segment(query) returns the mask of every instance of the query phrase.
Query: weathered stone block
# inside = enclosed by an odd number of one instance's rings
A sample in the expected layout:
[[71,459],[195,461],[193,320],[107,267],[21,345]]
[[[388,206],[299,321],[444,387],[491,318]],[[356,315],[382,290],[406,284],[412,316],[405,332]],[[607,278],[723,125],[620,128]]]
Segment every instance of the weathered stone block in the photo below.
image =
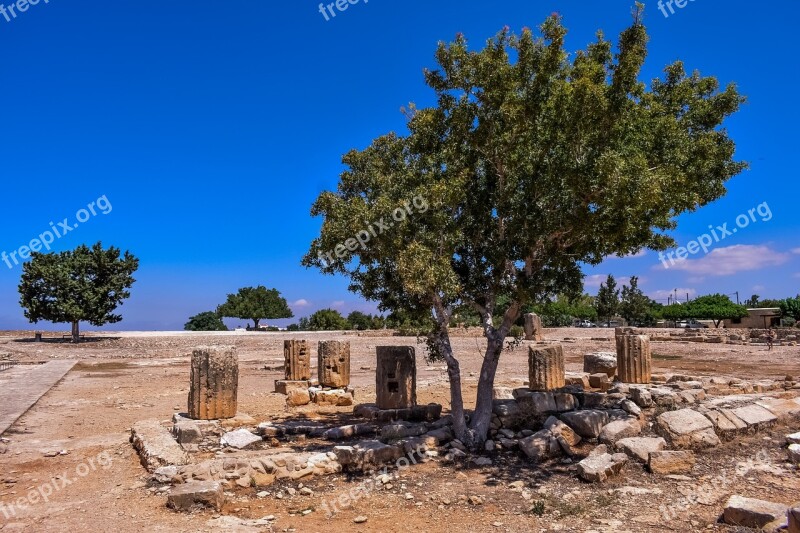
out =
[[340,388],[347,387],[350,383],[350,343],[339,341],[320,341],[318,347],[318,371],[319,383],[321,387]]
[[309,382],[304,380],[302,381],[276,380],[275,383],[275,392],[281,394],[288,395],[291,390],[299,389],[303,389],[307,390],[309,387]]
[[628,456],[623,453],[610,454],[607,453],[590,456],[578,463],[578,473],[581,478],[588,482],[601,483],[619,474],[628,462]]
[[208,420],[230,418],[236,416],[237,406],[238,380],[238,358],[235,346],[218,346],[214,347],[199,347],[193,351],[191,362],[190,387],[188,402],[188,413],[190,418],[195,419]]
[[524,315],[524,320],[525,340],[532,341],[543,341],[543,329],[541,319],[539,316],[534,313],[528,313]]
[[225,501],[224,491],[221,483],[214,481],[195,481],[187,483],[176,485],[170,491],[167,497],[167,506],[173,509],[181,511],[188,511],[196,507],[210,507],[217,510],[221,510]]
[[616,337],[617,355],[617,372],[619,380],[624,383],[645,384],[649,383],[651,378],[651,363],[652,359],[649,336],[641,335],[622,335]]
[[307,340],[284,340],[285,376],[286,380],[291,381],[306,381],[311,378],[310,365],[310,353]]
[[561,419],[577,433],[583,438],[592,439],[597,439],[603,428],[608,422],[608,415],[605,411],[595,410],[584,410],[582,411],[574,411],[561,414]]
[[683,448],[707,448],[719,445],[720,441],[715,432],[711,421],[700,413],[691,409],[683,409],[677,411],[665,412],[658,416],[655,428],[657,433],[664,437],[672,446]]
[[695,465],[695,457],[692,451],[687,451],[657,450],[650,453],[648,459],[648,467],[652,473],[665,475],[672,474],[689,474]]
[[415,351],[414,347],[396,346],[378,346],[376,349],[377,355],[376,388],[377,405],[381,409],[397,409],[410,408],[416,406],[416,366]]
[[760,529],[770,524],[783,521],[787,515],[788,510],[787,506],[766,501],[744,497],[737,495],[732,495],[728,501],[723,512],[723,522],[727,524],[732,525],[756,529]]
[[186,465],[189,461],[188,456],[171,434],[169,430],[157,420],[144,420],[135,423],[131,430],[130,442],[138,453],[141,463],[150,473],[161,467],[172,465]]
[[583,368],[585,372],[589,374],[606,373],[610,379],[616,375],[617,369],[617,358],[616,354],[608,352],[595,352],[584,355],[584,364]]
[[560,344],[541,348],[529,347],[529,373],[530,389],[536,391],[551,391],[565,386],[565,368],[563,350],[562,346]]
[[616,442],[615,447],[622,452],[626,453],[630,457],[638,460],[643,463],[647,463],[650,457],[651,452],[663,451],[666,446],[666,442],[663,438],[657,437],[631,437],[621,439]]

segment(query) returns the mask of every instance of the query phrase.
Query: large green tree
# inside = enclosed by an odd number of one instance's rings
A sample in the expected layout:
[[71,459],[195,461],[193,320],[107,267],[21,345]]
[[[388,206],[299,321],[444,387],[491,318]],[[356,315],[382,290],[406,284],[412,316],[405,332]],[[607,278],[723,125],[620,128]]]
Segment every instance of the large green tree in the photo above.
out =
[[203,312],[189,318],[188,322],[185,324],[184,329],[188,331],[228,331],[227,327],[217,313],[212,311],[206,311],[208,312]]
[[595,302],[597,312],[598,316],[608,322],[619,313],[620,307],[620,291],[617,287],[616,281],[613,275],[609,274],[605,283],[601,283]]
[[717,328],[723,319],[732,319],[748,317],[747,306],[733,303],[728,296],[720,294],[714,294],[699,297],[685,304],[674,304],[664,308],[664,317],[673,320],[686,319],[713,320]]
[[263,286],[242,288],[235,294],[229,294],[225,303],[219,306],[216,312],[220,317],[230,317],[253,321],[254,329],[258,329],[260,321],[264,319],[274,319],[293,318],[293,314],[286,301],[277,289],[268,289]]
[[347,330],[350,325],[347,319],[343,317],[339,311],[332,309],[323,309],[315,312],[309,318],[308,329],[312,331],[324,331]]
[[44,320],[56,323],[71,323],[72,342],[80,342],[80,322],[87,322],[96,327],[122,321],[122,316],[113,312],[130,296],[129,290],[134,282],[133,273],[138,269],[138,259],[127,251],[123,255],[119,248],[104,249],[99,241],[90,248],[84,244],[71,251],[45,253],[35,252],[31,254],[31,260],[23,264],[23,271],[19,288],[20,304],[24,309],[24,315],[32,323]]
[[[648,38],[639,6],[633,24],[621,33],[617,52],[601,33],[585,50],[570,55],[563,46],[566,30],[556,14],[542,24],[540,38],[527,28],[519,36],[505,28],[481,50],[471,49],[463,34],[449,44],[440,43],[436,55],[438,68],[424,72],[426,81],[436,94],[436,106],[423,109],[410,106],[407,136],[390,134],[376,138],[368,148],[347,152],[337,192],[322,192],[311,211],[323,217],[322,230],[302,262],[328,273],[349,276],[350,289],[379,304],[381,310],[404,313],[422,323],[428,320],[430,356],[444,358],[448,371],[455,436],[477,446],[487,437],[492,411],[492,390],[505,339],[526,305],[560,293],[579,294],[582,289],[581,263],[596,265],[609,255],[630,255],[645,247],[660,251],[675,244],[665,232],[676,227],[676,217],[722,197],[725,182],[746,166],[732,159],[736,147],[720,124],[744,101],[733,85],[721,90],[716,79],[687,73],[680,61],[668,66],[663,77],[647,85],[639,80]],[[459,361],[451,346],[449,330],[451,311],[464,303],[479,313],[486,341],[474,410],[468,426],[465,421]],[[359,246],[341,246],[377,219],[383,222],[381,232]],[[510,298],[503,311],[497,305],[502,294]],[[424,202],[430,209],[409,211]],[[343,252],[330,261],[330,249]]]

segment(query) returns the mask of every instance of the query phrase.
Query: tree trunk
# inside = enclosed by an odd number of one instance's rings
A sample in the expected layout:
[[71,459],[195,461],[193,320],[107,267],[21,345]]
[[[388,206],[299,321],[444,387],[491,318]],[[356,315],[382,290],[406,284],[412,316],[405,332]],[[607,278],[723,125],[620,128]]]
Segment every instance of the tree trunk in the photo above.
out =
[[471,443],[472,439],[468,432],[464,414],[464,406],[461,385],[460,366],[458,361],[453,354],[448,332],[441,329],[434,334],[434,341],[440,353],[446,361],[450,387],[451,401],[451,405],[450,409],[453,420],[453,429],[455,437],[465,444]]
[[498,364],[503,347],[504,336],[500,332],[496,332],[487,337],[487,348],[485,353],[478,384],[476,407],[470,425],[474,446],[481,447],[487,438],[490,427],[493,408],[493,388]]
[[72,336],[72,342],[75,343],[79,343],[80,339],[79,325],[79,321],[73,321],[72,324],[71,334]]
[[254,330],[258,330],[259,326],[260,319],[253,318],[254,324]]

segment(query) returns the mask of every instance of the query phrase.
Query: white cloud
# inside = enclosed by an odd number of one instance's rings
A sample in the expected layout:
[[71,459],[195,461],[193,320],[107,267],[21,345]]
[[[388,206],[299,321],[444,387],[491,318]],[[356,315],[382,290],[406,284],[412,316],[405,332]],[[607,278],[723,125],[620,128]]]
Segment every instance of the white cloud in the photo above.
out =
[[[778,252],[765,245],[735,245],[728,247],[714,249],[705,256],[698,259],[688,259],[675,261],[675,265],[668,261],[669,269],[688,272],[699,275],[725,276],[747,271],[759,270],[784,264],[789,258],[787,254]],[[664,264],[660,264],[653,269],[665,269]]]
[[[584,286],[588,288],[590,287],[599,288],[601,284],[605,283],[608,277],[608,274],[597,274],[593,275],[585,276],[584,282]],[[626,276],[624,277],[614,277],[619,289],[623,285],[629,284],[631,278]],[[642,278],[640,278],[639,283],[642,284]]]
[[676,294],[679,301],[685,301],[687,293],[688,293],[690,299],[695,297],[697,294],[697,290],[693,288],[678,288],[676,289],[670,289],[654,291],[648,294],[649,297],[657,301],[664,303],[669,298],[674,298]]
[[332,302],[331,307],[335,309],[343,307],[345,305],[345,301],[337,300],[339,301],[336,301]]
[[307,307],[311,305],[311,303],[305,299],[300,299],[291,304],[292,307],[296,307],[301,308]]
[[791,253],[800,255],[800,248],[795,248],[791,250]]
[[763,291],[767,288],[763,285],[756,285],[752,287],[753,292],[757,292]]

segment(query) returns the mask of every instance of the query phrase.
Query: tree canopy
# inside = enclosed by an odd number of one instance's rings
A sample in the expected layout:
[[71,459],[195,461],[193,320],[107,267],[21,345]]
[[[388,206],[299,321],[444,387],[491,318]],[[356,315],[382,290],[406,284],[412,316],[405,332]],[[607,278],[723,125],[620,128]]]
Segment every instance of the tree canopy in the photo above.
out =
[[349,329],[350,323],[341,314],[339,311],[332,309],[323,309],[317,311],[310,316],[308,320],[307,329],[313,331],[324,331],[345,330]]
[[748,316],[747,307],[733,303],[728,296],[720,294],[714,294],[705,296],[699,297],[685,304],[674,304],[664,308],[664,317],[672,320],[685,319],[713,320],[717,328],[722,320],[743,318]]
[[203,312],[189,318],[189,321],[184,325],[184,329],[188,331],[228,331],[227,327],[222,320],[222,319],[215,311],[206,311],[208,312]]
[[[557,14],[550,17],[541,25],[539,38],[529,28],[516,35],[506,27],[476,51],[460,33],[451,44],[440,43],[436,53],[437,69],[425,71],[425,82],[435,92],[436,106],[420,109],[410,105],[407,136],[391,133],[377,138],[366,149],[347,152],[337,191],[321,193],[311,213],[323,217],[322,228],[302,262],[330,274],[341,273],[350,278],[350,289],[379,304],[380,309],[430,321],[429,349],[447,362],[455,434],[478,445],[486,436],[491,418],[492,389],[505,338],[526,305],[560,293],[579,294],[582,290],[581,264],[596,265],[609,255],[630,255],[645,247],[661,251],[675,243],[666,232],[676,227],[676,216],[699,208],[723,196],[726,182],[746,166],[733,160],[735,145],[720,124],[744,102],[733,84],[721,90],[716,78],[687,73],[680,61],[666,67],[663,77],[647,85],[638,79],[646,56],[647,35],[639,6],[633,24],[620,34],[618,50],[601,33],[586,49],[570,55],[564,48],[566,30]],[[465,425],[458,359],[451,348],[448,331],[452,309],[464,304],[478,312],[487,343],[480,375],[476,404],[469,428]],[[329,260],[325,256],[376,220],[387,222],[379,235]],[[501,294],[511,298],[502,312],[497,305]],[[427,207],[410,214],[411,201]]]
[[617,287],[616,281],[613,275],[609,274],[605,283],[601,283],[596,299],[596,307],[598,316],[608,321],[618,314],[620,309],[620,291]]
[[634,324],[639,325],[648,322],[648,314],[651,312],[652,302],[638,287],[638,277],[632,276],[630,280],[630,285],[623,285],[619,307],[619,314],[630,324]]
[[225,303],[219,306],[216,312],[221,317],[230,317],[253,321],[254,329],[258,329],[260,321],[264,319],[277,319],[290,318],[294,316],[286,301],[277,289],[268,289],[263,286],[242,288],[235,294],[229,294]]
[[32,323],[44,320],[56,323],[70,323],[72,327],[72,340],[77,343],[80,338],[79,323],[85,322],[98,326],[120,322],[123,316],[113,313],[130,295],[129,290],[135,281],[132,274],[138,269],[138,259],[127,251],[123,255],[118,248],[103,249],[101,242],[97,242],[90,248],[83,244],[71,251],[43,253],[35,252],[31,254],[31,260],[23,264],[23,271],[19,288],[20,304],[24,309],[24,315]]

